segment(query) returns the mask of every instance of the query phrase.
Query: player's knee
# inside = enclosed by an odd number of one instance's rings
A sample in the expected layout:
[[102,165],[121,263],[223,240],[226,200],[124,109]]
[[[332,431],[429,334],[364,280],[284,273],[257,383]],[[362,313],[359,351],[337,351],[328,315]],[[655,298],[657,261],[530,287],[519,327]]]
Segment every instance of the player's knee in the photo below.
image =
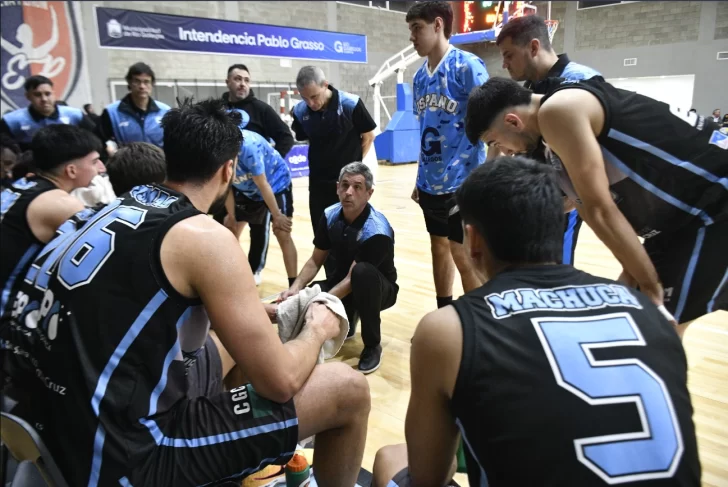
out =
[[431,236],[431,250],[433,255],[440,255],[444,256],[450,254],[451,252],[448,240],[446,237]]
[[472,267],[472,265],[463,245],[453,241],[449,241],[450,252],[451,252],[454,261],[459,271],[468,270]]
[[359,415],[364,414],[368,415],[371,404],[369,385],[365,376],[348,365],[342,362],[340,362],[333,367],[336,378],[337,385],[336,389],[338,393],[337,398],[338,401],[337,408],[340,413],[347,415]]
[[381,448],[376,453],[372,472],[373,476],[373,480],[372,487],[385,487],[391,479],[403,468],[407,466],[407,451],[405,445],[389,445]]
[[272,231],[279,242],[288,242],[292,240],[291,237],[291,232],[288,232],[278,228],[276,228]]
[[359,262],[353,267],[351,274],[351,283],[352,287],[368,286],[371,282],[372,278],[376,276],[377,269],[372,264],[365,262]]

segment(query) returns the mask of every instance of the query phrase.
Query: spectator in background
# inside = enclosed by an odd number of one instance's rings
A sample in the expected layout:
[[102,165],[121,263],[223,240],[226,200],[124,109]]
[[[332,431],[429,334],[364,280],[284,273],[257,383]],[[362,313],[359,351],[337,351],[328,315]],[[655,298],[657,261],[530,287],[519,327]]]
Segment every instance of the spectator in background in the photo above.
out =
[[52,81],[44,76],[36,75],[28,78],[24,85],[26,97],[30,103],[28,107],[19,109],[6,114],[0,122],[0,132],[11,136],[23,151],[28,150],[34,135],[43,127],[56,124],[70,124],[91,131],[95,131],[95,124],[78,109],[59,104],[56,100]]
[[[275,149],[284,159],[294,144],[294,140],[289,128],[276,111],[267,103],[256,98],[251,86],[251,77],[249,69],[243,64],[233,64],[228,69],[226,83],[229,91],[221,96],[229,107],[245,111],[249,117],[246,129],[260,135],[268,141],[272,141]],[[270,213],[266,213],[262,222],[256,223],[250,222],[250,247],[248,255],[248,259],[255,278],[256,285],[260,285],[262,278],[261,274],[266,262],[270,232]],[[222,223],[226,211],[219,215],[215,215],[217,221]]]
[[101,117],[97,114],[96,114],[92,104],[84,104],[83,109],[86,115],[97,125],[99,125]]
[[722,127],[728,127],[728,114],[725,114],[722,120]]
[[140,62],[131,66],[127,72],[126,79],[130,93],[120,100],[108,105],[102,114],[99,126],[99,135],[106,144],[108,154],[112,155],[118,147],[133,142],[147,142],[159,147],[163,147],[163,131],[160,124],[162,117],[166,114],[170,107],[164,103],[154,100],[151,96],[155,81],[155,75],[151,67],[144,63]]
[[719,108],[717,108],[713,110],[712,115],[712,120],[717,123],[721,123],[721,112]]

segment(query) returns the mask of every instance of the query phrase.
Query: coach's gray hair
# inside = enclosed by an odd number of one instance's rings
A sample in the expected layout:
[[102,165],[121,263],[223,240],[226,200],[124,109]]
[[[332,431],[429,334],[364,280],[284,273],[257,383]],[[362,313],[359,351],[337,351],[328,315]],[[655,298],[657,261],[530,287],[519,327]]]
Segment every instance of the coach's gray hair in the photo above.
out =
[[371,189],[373,186],[373,175],[371,171],[366,164],[357,161],[350,163],[343,167],[340,173],[339,177],[339,181],[341,181],[345,175],[362,175],[365,179],[365,186],[367,190]]
[[314,83],[318,86],[322,86],[326,80],[324,72],[321,68],[314,66],[304,66],[299,71],[296,80],[296,85],[299,91],[303,89],[310,84]]

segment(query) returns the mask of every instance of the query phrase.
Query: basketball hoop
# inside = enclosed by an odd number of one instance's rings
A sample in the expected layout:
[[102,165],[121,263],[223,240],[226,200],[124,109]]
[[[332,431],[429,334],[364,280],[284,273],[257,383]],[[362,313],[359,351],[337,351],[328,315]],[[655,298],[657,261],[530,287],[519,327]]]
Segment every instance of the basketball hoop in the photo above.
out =
[[550,20],[545,20],[545,24],[546,24],[548,30],[548,34],[550,42],[553,42],[553,39],[559,25],[559,21],[558,20],[554,20],[548,19]]

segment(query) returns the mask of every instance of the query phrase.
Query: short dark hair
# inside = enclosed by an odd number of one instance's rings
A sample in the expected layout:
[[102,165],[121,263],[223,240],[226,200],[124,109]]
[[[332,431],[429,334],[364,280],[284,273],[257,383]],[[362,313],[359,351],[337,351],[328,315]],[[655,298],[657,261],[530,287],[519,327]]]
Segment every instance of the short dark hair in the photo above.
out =
[[247,71],[250,75],[250,71],[245,64],[233,64],[228,68],[227,72],[227,76],[229,77],[232,71],[236,69]]
[[140,75],[147,75],[151,77],[153,85],[156,80],[154,72],[150,66],[142,62],[138,62],[130,66],[126,75],[125,79],[127,83],[131,83],[132,77]]
[[72,125],[62,124],[54,124],[41,129],[32,137],[31,148],[33,155],[33,163],[35,168],[47,172],[55,172],[57,168],[75,159],[82,158],[95,151],[100,153],[102,148],[101,140],[89,131]]
[[423,20],[429,24],[433,23],[438,16],[443,19],[445,38],[449,39],[452,33],[453,11],[450,2],[444,1],[422,1],[414,4],[408,11],[406,15],[406,22],[410,22],[419,19]]
[[32,151],[28,150],[20,154],[15,164],[12,169],[12,180],[15,181],[24,177],[29,173],[33,173],[35,171],[33,161],[33,156]]
[[21,151],[19,146],[13,138],[9,135],[5,133],[0,133],[0,148],[5,148],[9,150],[17,156],[20,155]]
[[132,142],[122,147],[111,157],[106,165],[109,180],[116,195],[121,195],[129,191],[135,186],[156,183],[163,183],[166,177],[166,166],[164,152],[160,148],[145,142]]
[[475,168],[456,192],[456,199],[463,222],[472,225],[484,238],[493,256],[502,262],[517,263],[536,263],[559,262],[562,253],[564,218],[563,196],[556,182],[554,171],[551,167],[521,156],[504,156]]
[[213,98],[194,104],[187,104],[169,111],[164,116],[161,123],[164,130],[164,151],[166,158],[168,179],[177,182],[192,181],[207,182],[226,161],[235,159],[240,150],[243,138],[239,125],[241,121],[241,114],[234,110],[229,110],[223,100]]
[[548,33],[548,29],[543,18],[535,15],[527,15],[510,19],[502,28],[496,40],[496,45],[498,45],[506,39],[511,38],[512,43],[520,47],[526,46],[534,39],[538,39],[542,47],[548,51],[552,51],[552,48]]
[[44,84],[48,84],[52,87],[54,86],[52,81],[48,78],[44,76],[40,75],[35,75],[30,77],[26,80],[24,84],[24,88],[25,92],[29,91],[34,90],[39,86]]
[[84,112],[89,113],[88,111],[89,107],[92,107],[92,104],[90,103],[86,103],[88,104],[84,104],[83,107]]
[[508,107],[530,104],[532,95],[531,91],[523,87],[515,81],[501,77],[492,77],[481,86],[475,88],[470,94],[468,99],[465,120],[465,128],[466,134],[471,143],[477,143],[483,133],[489,129],[495,118],[501,111]]

